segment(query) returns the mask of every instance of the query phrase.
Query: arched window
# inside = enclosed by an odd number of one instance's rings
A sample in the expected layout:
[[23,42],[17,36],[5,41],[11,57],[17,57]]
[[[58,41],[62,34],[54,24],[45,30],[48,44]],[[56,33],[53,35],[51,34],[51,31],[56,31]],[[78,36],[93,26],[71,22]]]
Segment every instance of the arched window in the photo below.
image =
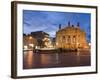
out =
[[65,36],[62,36],[62,37],[63,42],[67,41],[66,40]]
[[65,36],[63,36],[63,39],[65,39]]
[[76,43],[76,36],[74,34],[73,39],[73,43]]
[[70,43],[71,41],[70,36],[67,37],[67,42]]

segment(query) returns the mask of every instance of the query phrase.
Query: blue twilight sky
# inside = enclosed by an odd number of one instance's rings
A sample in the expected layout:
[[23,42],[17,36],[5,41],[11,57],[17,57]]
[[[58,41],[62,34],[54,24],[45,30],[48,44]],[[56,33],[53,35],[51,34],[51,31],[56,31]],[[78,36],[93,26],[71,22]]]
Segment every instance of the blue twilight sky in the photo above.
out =
[[88,43],[89,41],[90,43],[91,37],[91,14],[87,13],[81,13],[65,12],[59,12],[43,11],[39,11],[27,10],[23,10],[23,29],[24,29],[23,33],[28,34],[32,32],[39,31],[43,31],[48,33],[51,37],[55,37],[55,34],[56,32],[59,28],[59,24],[63,25],[62,26],[62,28],[67,26],[69,21],[70,21],[70,24],[73,25],[77,25],[77,22],[81,23],[80,24],[80,28],[83,30],[85,30]]

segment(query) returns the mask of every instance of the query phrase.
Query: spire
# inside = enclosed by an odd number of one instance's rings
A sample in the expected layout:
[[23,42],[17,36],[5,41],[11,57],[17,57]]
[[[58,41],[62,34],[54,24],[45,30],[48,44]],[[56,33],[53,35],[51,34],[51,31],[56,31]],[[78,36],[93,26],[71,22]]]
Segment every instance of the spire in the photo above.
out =
[[61,28],[61,24],[59,24],[59,31]]
[[80,27],[80,23],[78,21],[77,26]]
[[70,26],[70,20],[68,23],[68,26]]
[[74,25],[71,26],[74,27]]

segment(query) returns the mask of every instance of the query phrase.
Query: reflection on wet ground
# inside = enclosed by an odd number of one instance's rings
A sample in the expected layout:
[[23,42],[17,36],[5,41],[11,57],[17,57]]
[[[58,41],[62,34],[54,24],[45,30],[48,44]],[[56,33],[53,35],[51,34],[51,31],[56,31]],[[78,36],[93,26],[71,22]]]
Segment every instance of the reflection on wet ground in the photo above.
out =
[[90,66],[91,65],[90,61],[91,63],[90,59],[91,61],[90,56],[91,58],[90,53],[89,51],[82,52],[84,51],[80,52],[73,52],[59,53],[47,53],[43,54],[42,52],[42,54],[38,53],[34,53],[33,51],[24,51],[23,56],[24,54],[23,59],[23,69],[28,69],[39,68],[43,68],[58,67],[67,67],[82,66]]

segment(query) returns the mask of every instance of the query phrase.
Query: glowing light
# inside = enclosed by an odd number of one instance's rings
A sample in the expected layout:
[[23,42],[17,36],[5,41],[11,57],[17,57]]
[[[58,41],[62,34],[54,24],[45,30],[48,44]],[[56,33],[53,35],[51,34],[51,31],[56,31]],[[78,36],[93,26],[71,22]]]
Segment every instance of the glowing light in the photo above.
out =
[[25,45],[24,48],[24,50],[27,50],[28,48],[29,47]]
[[40,49],[40,47],[39,46],[35,46],[35,49]]
[[89,43],[89,46],[91,46],[91,43]]
[[55,44],[58,45],[58,43]]
[[34,44],[29,44],[29,46],[34,47]]
[[77,46],[79,44],[77,41]]
[[50,45],[47,47],[51,48],[54,46]]
[[29,39],[32,39],[32,36],[30,36]]
[[37,49],[37,45],[35,48]]

